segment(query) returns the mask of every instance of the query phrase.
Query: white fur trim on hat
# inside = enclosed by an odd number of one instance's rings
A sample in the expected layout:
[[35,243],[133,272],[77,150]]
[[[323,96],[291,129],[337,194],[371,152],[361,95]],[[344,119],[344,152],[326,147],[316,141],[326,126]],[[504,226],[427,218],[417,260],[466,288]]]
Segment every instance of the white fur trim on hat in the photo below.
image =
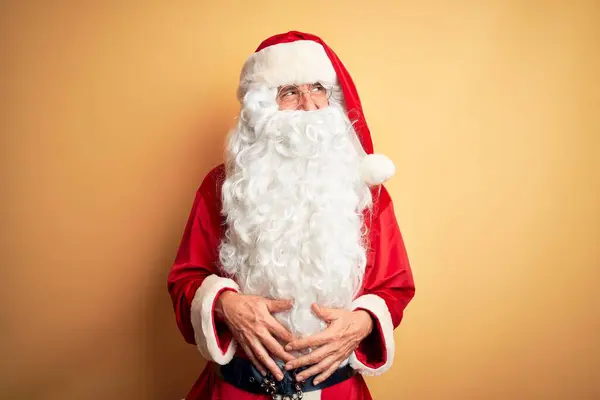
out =
[[223,352],[219,346],[215,332],[213,309],[215,300],[220,292],[225,289],[232,289],[239,292],[239,286],[232,280],[228,278],[224,278],[213,274],[205,278],[201,285],[196,292],[191,307],[191,321],[194,331],[195,339],[197,347],[202,356],[209,361],[213,361],[221,365],[227,364],[233,357],[235,353],[237,345],[234,338],[231,340],[227,348]]
[[251,55],[244,64],[241,73],[237,97],[241,100],[246,92],[253,87],[264,85],[272,88],[287,84],[298,84],[318,82],[329,85],[337,85],[337,76],[334,68],[322,45],[310,40],[301,40],[292,42],[273,45],[265,48]]
[[379,185],[385,182],[395,175],[395,165],[389,158],[381,154],[372,154],[364,156],[360,164],[359,171],[362,180],[369,185],[374,186]]
[[385,301],[379,296],[371,294],[367,294],[359,297],[352,302],[352,310],[361,309],[367,310],[376,318],[381,330],[383,337],[386,354],[386,358],[385,363],[377,368],[372,368],[359,361],[354,351],[351,355],[349,362],[350,366],[363,375],[367,376],[380,375],[390,369],[393,363],[395,350],[394,329],[390,313]]

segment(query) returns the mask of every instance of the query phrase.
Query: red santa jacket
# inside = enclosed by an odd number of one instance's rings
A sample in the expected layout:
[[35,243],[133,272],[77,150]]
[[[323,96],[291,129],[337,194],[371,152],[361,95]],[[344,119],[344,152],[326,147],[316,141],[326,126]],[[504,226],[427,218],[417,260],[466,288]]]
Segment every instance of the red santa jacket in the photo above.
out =
[[[172,300],[178,327],[187,342],[195,345],[207,360],[223,365],[229,362],[236,352],[236,344],[226,326],[214,318],[214,303],[219,294],[225,290],[240,291],[237,283],[225,276],[219,267],[218,248],[225,231],[224,218],[221,213],[221,187],[225,177],[225,167],[221,164],[208,173],[197,192],[175,261],[168,277],[168,290]],[[415,290],[413,278],[402,236],[397,223],[391,198],[384,186],[372,188],[373,208],[366,215],[365,219],[369,232],[366,269],[361,290],[352,304],[352,308],[368,311],[376,322],[372,334],[365,338],[349,359],[349,364],[362,375],[379,375],[391,367],[394,357],[394,330],[401,322],[405,308],[414,296]]]

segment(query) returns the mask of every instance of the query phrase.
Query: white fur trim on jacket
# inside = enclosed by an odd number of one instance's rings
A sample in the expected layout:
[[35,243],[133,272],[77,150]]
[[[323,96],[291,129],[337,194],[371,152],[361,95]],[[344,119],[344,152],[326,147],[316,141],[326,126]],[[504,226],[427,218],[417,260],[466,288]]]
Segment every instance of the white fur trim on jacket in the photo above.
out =
[[287,84],[298,84],[318,82],[329,85],[337,85],[337,76],[332,64],[323,47],[314,41],[306,40],[300,40],[295,42],[283,43],[267,47],[251,55],[246,61],[242,69],[238,89],[238,99],[242,100],[247,90],[264,85],[273,88]]
[[228,278],[224,278],[213,274],[205,278],[203,282],[196,292],[191,307],[191,321],[194,331],[195,339],[197,347],[204,358],[222,365],[226,364],[232,360],[236,350],[236,343],[233,338],[224,353],[219,347],[215,331],[213,309],[213,305],[217,295],[220,291],[227,288],[239,291],[239,286],[232,280]]
[[389,310],[384,300],[378,296],[372,294],[368,294],[359,297],[353,301],[351,306],[353,310],[359,309],[363,309],[367,310],[376,317],[380,325],[384,341],[384,345],[386,349],[386,360],[384,364],[375,369],[368,366],[359,361],[354,352],[350,355],[349,365],[363,375],[369,376],[376,375],[380,375],[387,371],[392,365],[394,357],[395,347],[393,332],[393,324]]

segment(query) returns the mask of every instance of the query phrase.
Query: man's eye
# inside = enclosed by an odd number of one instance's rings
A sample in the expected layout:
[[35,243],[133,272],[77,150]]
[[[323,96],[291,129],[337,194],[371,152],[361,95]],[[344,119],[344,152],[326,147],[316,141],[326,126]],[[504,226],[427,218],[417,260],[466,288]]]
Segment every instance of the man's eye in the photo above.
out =
[[283,88],[280,93],[280,97],[284,97],[296,95],[297,93],[297,89],[295,88]]
[[320,84],[318,83],[313,85],[311,90],[314,92],[324,91],[326,89]]

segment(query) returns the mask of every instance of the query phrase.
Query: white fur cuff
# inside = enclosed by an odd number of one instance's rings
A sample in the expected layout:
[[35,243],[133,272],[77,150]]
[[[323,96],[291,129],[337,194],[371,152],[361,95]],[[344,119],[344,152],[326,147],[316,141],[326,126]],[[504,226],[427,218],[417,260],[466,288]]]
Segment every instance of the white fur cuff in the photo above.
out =
[[380,375],[387,371],[392,365],[394,357],[395,347],[393,332],[394,328],[389,310],[384,300],[378,296],[369,294],[358,297],[352,304],[351,307],[353,310],[360,309],[368,310],[377,320],[381,328],[381,332],[383,338],[386,355],[385,363],[377,368],[372,368],[359,361],[355,351],[350,355],[349,365],[363,375]]
[[191,307],[191,321],[194,331],[195,339],[197,347],[204,358],[222,365],[227,364],[234,356],[236,349],[236,344],[234,339],[231,340],[227,348],[223,350],[219,347],[213,315],[214,305],[217,295],[225,289],[232,289],[239,292],[239,287],[233,280],[215,275],[209,275],[203,282],[196,292]]

